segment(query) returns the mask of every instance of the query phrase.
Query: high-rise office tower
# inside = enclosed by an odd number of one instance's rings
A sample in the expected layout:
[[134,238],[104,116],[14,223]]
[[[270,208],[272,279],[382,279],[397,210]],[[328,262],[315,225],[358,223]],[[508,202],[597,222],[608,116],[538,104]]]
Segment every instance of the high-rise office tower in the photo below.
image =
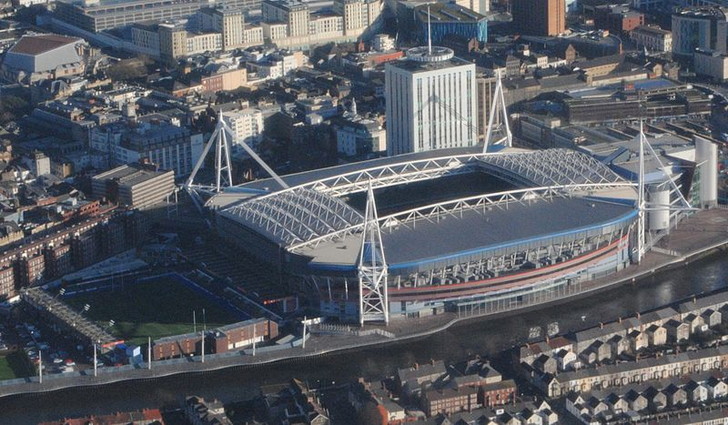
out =
[[564,0],[512,0],[511,5],[511,10],[513,18],[513,23],[516,30],[523,34],[543,36],[556,36],[563,33],[566,27],[566,5]]
[[405,59],[385,64],[385,77],[387,133],[388,155],[427,151],[437,149],[474,146],[477,142],[476,68],[474,64],[454,56],[454,52],[450,49],[442,47],[418,47],[409,50]]

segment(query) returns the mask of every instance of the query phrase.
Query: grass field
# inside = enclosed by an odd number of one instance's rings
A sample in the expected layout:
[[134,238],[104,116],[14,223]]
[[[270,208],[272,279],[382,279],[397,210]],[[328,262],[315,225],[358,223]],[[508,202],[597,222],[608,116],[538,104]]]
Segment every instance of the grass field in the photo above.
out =
[[0,356],[0,380],[4,380],[27,377],[35,374],[30,365],[22,352],[14,352],[4,356]]
[[208,329],[235,322],[239,320],[230,312],[170,277],[163,277],[159,279],[136,284],[127,285],[114,290],[66,297],[64,301],[77,310],[82,310],[85,304],[90,304],[90,309],[85,315],[98,322],[103,327],[108,326],[109,320],[114,320],[115,324],[109,331],[115,335],[131,343],[140,344],[146,343],[148,337],[154,338],[193,332],[193,311],[196,312],[197,329],[201,330],[206,319]]

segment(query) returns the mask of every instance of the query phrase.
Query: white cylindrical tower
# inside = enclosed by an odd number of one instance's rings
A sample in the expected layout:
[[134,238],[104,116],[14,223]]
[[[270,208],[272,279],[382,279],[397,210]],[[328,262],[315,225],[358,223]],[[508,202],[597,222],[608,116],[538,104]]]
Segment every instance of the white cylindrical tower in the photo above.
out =
[[649,209],[648,218],[648,229],[653,231],[669,229],[669,221],[670,213],[669,209],[670,203],[670,189],[664,185],[651,185],[648,189],[648,205]]
[[700,206],[704,208],[709,208],[717,205],[718,192],[717,188],[718,180],[718,171],[717,167],[718,157],[717,148],[716,144],[704,138],[698,136],[694,136],[694,140],[696,147],[695,161],[699,164],[700,184],[699,197],[700,195]]

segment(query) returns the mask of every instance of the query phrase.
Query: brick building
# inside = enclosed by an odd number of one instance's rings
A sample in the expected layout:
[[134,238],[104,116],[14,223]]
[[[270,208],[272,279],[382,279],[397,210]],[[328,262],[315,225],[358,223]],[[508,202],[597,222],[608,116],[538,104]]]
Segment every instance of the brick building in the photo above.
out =
[[440,413],[447,414],[472,410],[480,407],[478,400],[478,388],[464,387],[462,388],[446,388],[429,390],[425,392],[422,400],[422,407],[426,414],[431,417]]
[[202,335],[199,333],[190,333],[188,334],[177,335],[161,338],[153,341],[153,347],[152,351],[153,361],[172,358],[183,356],[195,355],[201,352],[202,346]]
[[232,324],[222,327],[216,329],[213,334],[211,344],[215,353],[223,353],[232,350],[244,347],[251,346],[253,342],[260,343],[277,337],[279,333],[277,323],[268,319],[258,318]]
[[[231,324],[209,331],[205,336],[205,353],[223,353],[252,345],[254,341],[258,343],[271,340],[279,335],[278,324],[268,319],[259,318]],[[202,351],[202,333],[191,333],[161,338],[153,341],[153,360],[158,360],[191,355],[200,355]]]
[[618,35],[627,34],[638,27],[644,25],[645,21],[644,14],[630,9],[628,5],[604,5],[596,7],[595,12],[595,23],[597,28],[606,30]]
[[[102,259],[138,244],[147,227],[146,220],[137,212],[126,212],[121,214],[113,213],[94,216],[70,225],[62,225],[60,230],[49,232],[45,235],[31,242],[6,251],[0,255],[0,299],[8,299],[16,296],[20,288],[60,277],[76,269],[88,266]],[[117,230],[123,227],[123,232]]]
[[486,407],[496,406],[506,404],[514,401],[515,394],[517,393],[517,386],[514,380],[506,380],[481,386],[480,388],[479,397],[479,404]]

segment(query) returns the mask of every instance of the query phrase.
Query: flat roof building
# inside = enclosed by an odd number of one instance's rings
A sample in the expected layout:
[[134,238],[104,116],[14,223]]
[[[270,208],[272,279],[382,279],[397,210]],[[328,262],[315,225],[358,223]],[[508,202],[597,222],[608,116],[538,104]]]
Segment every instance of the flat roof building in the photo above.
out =
[[485,16],[475,12],[457,4],[450,4],[436,3],[416,7],[415,12],[416,23],[419,28],[419,39],[421,44],[426,44],[428,35],[428,16],[429,18],[429,31],[433,43],[441,44],[447,35],[452,34],[460,36],[468,40],[474,38],[483,43],[487,42],[487,21]]
[[120,166],[92,177],[92,186],[93,194],[98,197],[104,196],[121,205],[142,209],[150,207],[164,201],[166,197],[174,191],[174,174],[173,170],[163,171],[156,171],[150,170],[140,165],[132,164]]
[[58,74],[58,76],[66,75],[61,68],[74,68],[75,72],[69,73],[74,75],[82,73],[85,68],[84,57],[84,52],[87,46],[84,40],[80,38],[70,37],[54,34],[38,34],[34,35],[25,35],[7,51],[2,63],[2,72],[4,79],[11,81],[20,80],[22,75],[39,75],[49,73]]
[[262,16],[264,21],[268,23],[277,22],[288,24],[287,31],[288,37],[298,37],[307,36],[309,33],[310,12],[307,4],[299,0],[264,0],[262,4]]
[[405,59],[386,63],[385,69],[385,79],[388,156],[446,148],[469,147],[477,144],[476,68],[474,64],[454,56],[454,52],[450,49],[442,47],[417,47],[409,50]]
[[682,10],[672,15],[672,34],[673,38],[672,53],[680,55],[692,55],[696,48],[716,51],[720,53],[726,53],[728,34],[728,18],[723,7],[691,7]]
[[513,0],[511,4],[513,20],[516,30],[523,34],[545,36],[557,36],[565,32],[566,26],[565,21],[566,17],[565,2],[561,0]]
[[119,27],[127,26],[137,22],[170,20],[194,15],[200,8],[218,5],[232,9],[254,9],[260,6],[260,0],[221,0],[217,1],[195,0],[134,0],[130,1],[112,0],[88,0],[84,1],[56,1],[55,17],[69,24],[90,32],[96,32]]

